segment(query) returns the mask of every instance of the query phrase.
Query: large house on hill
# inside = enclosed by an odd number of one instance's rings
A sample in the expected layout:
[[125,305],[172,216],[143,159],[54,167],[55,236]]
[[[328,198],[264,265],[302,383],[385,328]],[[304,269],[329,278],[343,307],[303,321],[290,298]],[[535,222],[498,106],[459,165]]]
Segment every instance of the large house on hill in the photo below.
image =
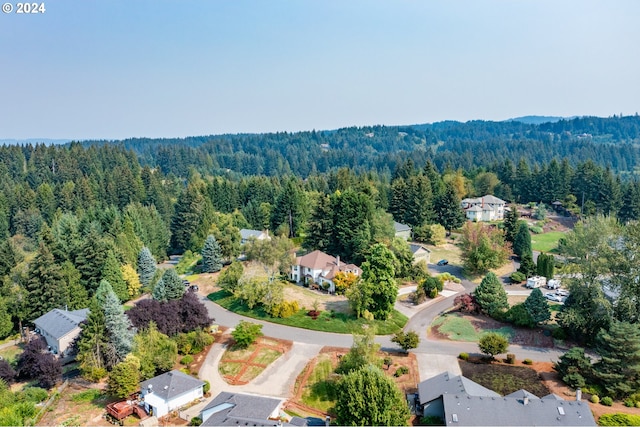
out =
[[358,276],[363,272],[357,265],[341,262],[339,257],[334,257],[319,250],[316,250],[308,254],[296,258],[296,263],[292,266],[290,277],[293,282],[309,284],[314,283],[326,288],[331,293],[335,292],[335,287],[333,280],[339,272],[352,273]]
[[587,402],[579,400],[567,401],[552,393],[540,398],[525,390],[519,390],[506,396],[502,396],[460,375],[456,376],[447,371],[418,384],[417,412],[426,416],[436,416],[441,418],[446,425],[465,426],[596,426],[591,410]]
[[468,220],[473,221],[490,221],[501,220],[504,218],[504,214],[506,202],[492,195],[487,195],[477,198],[466,198],[461,201],[461,208],[465,210],[465,215]]

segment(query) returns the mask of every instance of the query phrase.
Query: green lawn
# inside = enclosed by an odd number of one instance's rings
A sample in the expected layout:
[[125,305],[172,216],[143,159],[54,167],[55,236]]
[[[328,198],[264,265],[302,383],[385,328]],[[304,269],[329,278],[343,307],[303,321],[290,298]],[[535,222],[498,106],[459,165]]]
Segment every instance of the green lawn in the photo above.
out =
[[506,326],[498,329],[476,330],[470,321],[456,315],[446,315],[435,319],[431,326],[433,327],[437,327],[439,332],[448,336],[451,340],[471,342],[478,342],[481,336],[486,332],[496,332],[506,336],[509,340],[513,337],[515,333],[512,327]]
[[321,355],[318,361],[309,377],[301,398],[302,402],[307,406],[324,411],[327,411],[335,405],[335,383],[330,380],[333,369],[331,361]]
[[547,252],[553,252],[557,248],[558,242],[560,238],[564,237],[565,233],[558,231],[551,232],[540,234],[533,234],[531,237],[532,244],[532,248],[534,251]]
[[[351,333],[360,329],[362,325],[369,324],[364,318],[356,319],[355,316],[343,313],[323,311],[318,318],[314,320],[308,315],[306,310],[302,309],[292,316],[288,318],[273,318],[268,314],[259,306],[250,309],[239,300],[232,295],[222,289],[207,296],[210,300],[235,313],[249,317],[279,324],[313,330],[338,333]],[[388,320],[384,321],[377,320],[372,323],[377,327],[377,335],[386,335],[393,334],[402,329],[408,320],[406,316],[394,310]]]
[[16,345],[14,345],[6,348],[0,351],[0,356],[9,363],[9,364],[14,365],[18,357],[23,351],[23,350],[20,346]]

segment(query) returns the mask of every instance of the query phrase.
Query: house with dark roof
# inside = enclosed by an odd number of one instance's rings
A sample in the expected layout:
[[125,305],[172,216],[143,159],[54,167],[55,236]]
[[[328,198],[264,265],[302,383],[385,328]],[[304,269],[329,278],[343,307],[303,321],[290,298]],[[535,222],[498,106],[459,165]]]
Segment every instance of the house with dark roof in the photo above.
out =
[[221,392],[203,409],[201,414],[202,426],[289,426],[298,426],[303,427],[307,425],[305,418],[293,417],[287,422],[283,422],[281,410],[283,401],[280,399],[239,393]]
[[44,337],[54,353],[63,354],[66,352],[73,342],[81,332],[80,324],[87,319],[89,313],[89,309],[85,309],[70,311],[58,309],[54,309],[34,320],[33,322],[38,333]]
[[465,210],[465,215],[468,220],[475,221],[486,221],[484,222],[499,220],[503,220],[506,203],[507,202],[492,195],[487,195],[477,198],[466,198],[461,201],[461,208]]
[[321,251],[317,250],[303,256],[297,257],[294,265],[292,265],[290,276],[291,280],[297,283],[302,283],[309,284],[314,283],[325,288],[331,293],[335,292],[335,286],[333,280],[339,272],[352,273],[358,276],[362,275],[362,271],[357,265],[341,262],[340,257],[333,257]]
[[173,370],[140,383],[141,395],[145,409],[149,414],[159,418],[192,402],[203,397],[203,390],[204,382],[178,370]]
[[410,240],[412,236],[412,230],[410,226],[394,221],[395,238],[396,236],[405,240]]
[[506,396],[502,396],[462,376],[455,376],[446,372],[421,382],[418,386],[418,412],[422,409],[422,414],[440,417],[446,425],[461,426],[597,426],[595,420],[587,402],[581,400],[567,401],[552,393],[541,398],[525,390],[519,390]]
[[241,241],[241,245],[246,244],[249,240],[253,239],[258,240],[270,240],[271,238],[269,235],[268,231],[264,231],[247,229],[240,229]]

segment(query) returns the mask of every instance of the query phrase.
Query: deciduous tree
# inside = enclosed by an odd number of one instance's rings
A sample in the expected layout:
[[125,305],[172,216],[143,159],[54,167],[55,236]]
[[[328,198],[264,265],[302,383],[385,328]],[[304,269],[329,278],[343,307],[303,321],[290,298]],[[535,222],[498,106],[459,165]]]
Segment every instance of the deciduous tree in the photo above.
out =
[[483,273],[493,268],[497,268],[505,264],[511,251],[509,244],[505,242],[503,233],[498,229],[487,227],[481,223],[466,222],[462,229],[461,248],[462,246],[462,258],[465,269],[472,273]]
[[262,335],[261,328],[262,330],[262,325],[245,321],[240,321],[240,322],[233,331],[232,335],[238,348],[246,348],[253,343],[254,343],[257,338]]
[[498,333],[492,332],[488,332],[483,335],[480,339],[478,345],[481,352],[488,355],[492,358],[496,355],[506,353],[508,349],[508,339],[504,336]]

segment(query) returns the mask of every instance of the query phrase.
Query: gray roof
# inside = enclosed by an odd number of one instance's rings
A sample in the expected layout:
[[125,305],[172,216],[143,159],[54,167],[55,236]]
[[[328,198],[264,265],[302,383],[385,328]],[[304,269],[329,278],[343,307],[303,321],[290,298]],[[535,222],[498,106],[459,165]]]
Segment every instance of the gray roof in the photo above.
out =
[[81,322],[85,321],[89,313],[89,309],[84,309],[72,311],[68,311],[59,309],[54,309],[34,320],[33,322],[36,326],[58,340],[78,327]]
[[500,397],[499,394],[474,382],[463,376],[456,376],[447,371],[436,376],[426,380],[418,384],[418,389],[421,405],[430,402],[440,397],[444,394],[458,394],[465,393],[472,396]]
[[420,244],[416,243],[409,243],[409,245],[411,252],[415,254],[415,253],[421,249],[425,251],[430,253],[431,251],[426,247]]
[[542,397],[541,399],[546,400],[564,400],[563,398],[556,394],[552,393]]
[[245,240],[250,238],[253,237],[257,238],[263,234],[263,231],[257,230],[245,229],[241,229],[240,231],[241,239]]
[[206,383],[198,379],[177,370],[172,370],[172,371],[165,373],[140,383],[141,390],[148,390],[149,386],[152,385],[152,392],[157,395],[165,401],[169,401],[178,396],[202,386]]
[[407,225],[399,223],[395,221],[394,222],[394,228],[396,233],[398,232],[407,231],[411,231],[411,227]]
[[521,389],[509,394],[504,396],[504,397],[511,398],[518,398],[522,399],[526,397],[530,399],[539,399],[539,397],[523,389]]
[[465,394],[444,394],[443,399],[446,425],[462,426],[595,426],[596,424],[587,402],[581,401],[560,401],[545,399],[529,399],[526,403],[522,398],[470,396]]
[[[280,399],[243,394],[226,392],[220,392],[202,411],[203,421],[202,426],[231,426],[244,425],[271,426],[278,426],[279,420],[269,420],[268,418],[281,404],[283,400]],[[306,425],[306,420],[300,418],[294,417],[291,424],[282,424],[285,425],[291,425],[302,426]],[[205,419],[204,420],[205,413],[214,410],[216,410]]]

